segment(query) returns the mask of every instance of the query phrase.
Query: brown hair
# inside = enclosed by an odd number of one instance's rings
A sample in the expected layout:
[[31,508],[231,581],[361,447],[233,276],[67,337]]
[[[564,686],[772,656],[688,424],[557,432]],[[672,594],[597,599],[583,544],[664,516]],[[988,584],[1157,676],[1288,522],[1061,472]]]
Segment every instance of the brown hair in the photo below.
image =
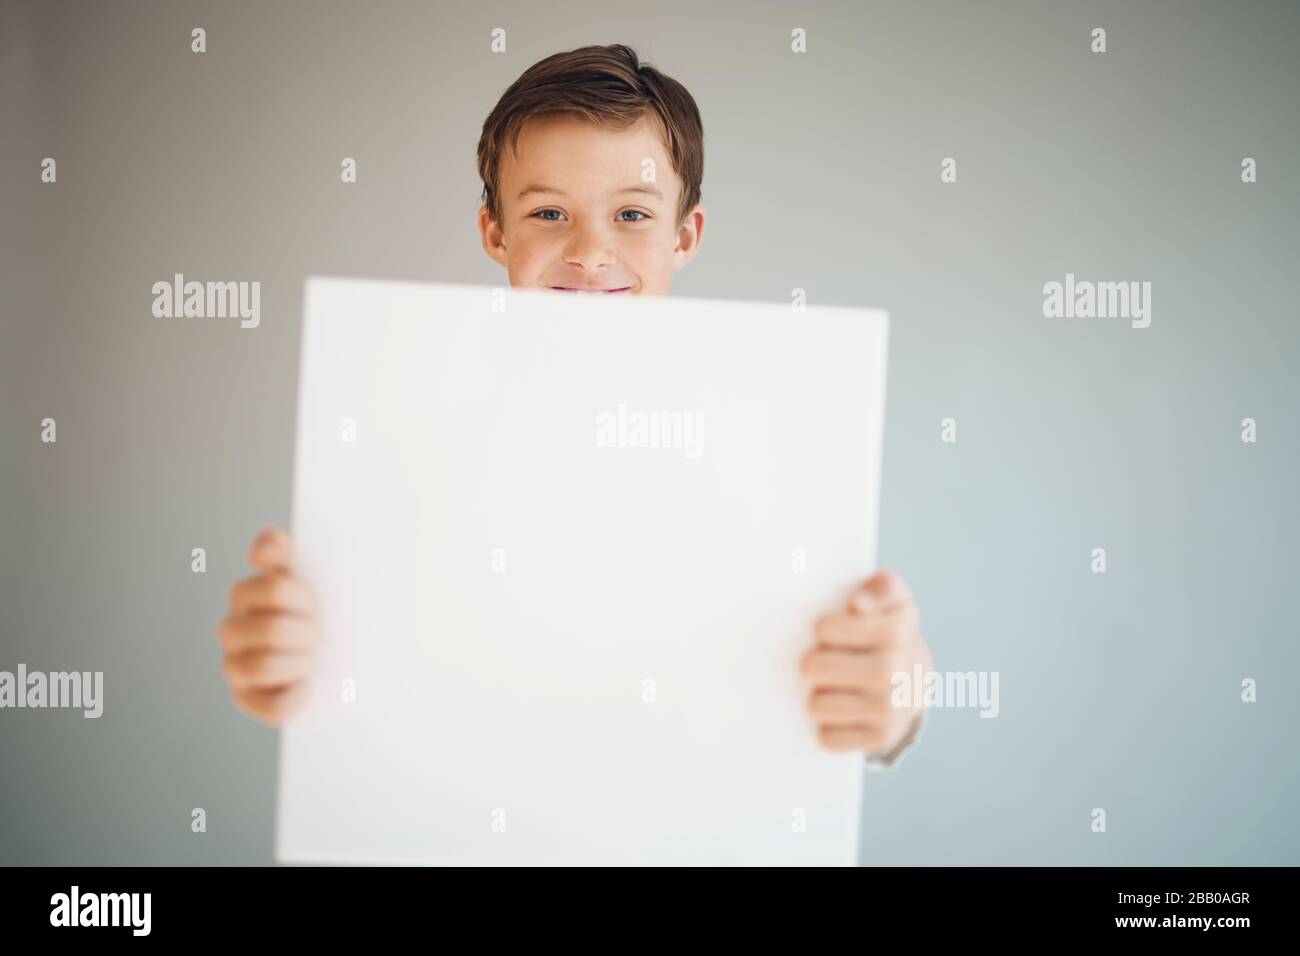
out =
[[478,172],[484,183],[482,198],[495,222],[501,222],[499,183],[501,161],[506,145],[515,150],[520,130],[528,119],[540,116],[570,115],[583,117],[615,130],[626,129],[648,112],[657,119],[671,163],[683,184],[678,213],[678,226],[700,199],[703,165],[703,128],[697,105],[685,86],[648,65],[641,64],[636,53],[624,44],[603,46],[589,46],[549,56],[528,68],[504,93],[484,123],[477,151]]

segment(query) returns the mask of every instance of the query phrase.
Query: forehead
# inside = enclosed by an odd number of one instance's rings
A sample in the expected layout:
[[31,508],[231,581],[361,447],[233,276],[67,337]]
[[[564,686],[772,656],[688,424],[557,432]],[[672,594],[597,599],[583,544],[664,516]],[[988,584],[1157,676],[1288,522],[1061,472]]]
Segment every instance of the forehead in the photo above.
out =
[[508,202],[513,200],[522,183],[542,181],[561,189],[581,184],[586,188],[629,185],[641,182],[643,160],[654,159],[656,176],[662,184],[675,174],[661,138],[659,125],[651,115],[643,115],[636,123],[622,130],[613,130],[585,118],[573,116],[534,117],[522,126],[515,150],[505,149],[502,156],[501,191]]

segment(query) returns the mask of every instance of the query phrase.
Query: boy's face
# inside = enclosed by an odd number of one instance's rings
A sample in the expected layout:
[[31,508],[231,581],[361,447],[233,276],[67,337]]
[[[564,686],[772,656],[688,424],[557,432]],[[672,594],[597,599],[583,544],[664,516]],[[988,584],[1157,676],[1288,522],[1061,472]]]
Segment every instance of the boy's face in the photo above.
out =
[[[668,291],[673,272],[694,258],[702,236],[705,209],[698,204],[679,227],[676,218],[682,184],[667,155],[653,120],[647,115],[623,131],[612,131],[579,117],[558,116],[531,119],[521,128],[516,151],[504,150],[499,173],[500,223],[493,221],[486,206],[481,207],[478,220],[484,248],[493,259],[507,268],[511,286],[602,293],[664,294]],[[646,158],[654,160],[655,182],[644,182],[642,172]]]

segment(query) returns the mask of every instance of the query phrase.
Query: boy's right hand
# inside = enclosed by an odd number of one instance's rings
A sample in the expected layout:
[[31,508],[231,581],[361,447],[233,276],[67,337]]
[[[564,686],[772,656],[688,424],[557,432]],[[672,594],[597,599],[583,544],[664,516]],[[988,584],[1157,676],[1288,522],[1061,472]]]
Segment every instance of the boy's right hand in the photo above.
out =
[[283,530],[266,529],[254,540],[248,560],[260,573],[238,582],[231,589],[229,614],[219,625],[218,634],[224,653],[222,668],[237,708],[271,726],[279,726],[305,702],[313,660],[313,650],[319,640],[315,596],[308,584],[292,572],[293,542]]

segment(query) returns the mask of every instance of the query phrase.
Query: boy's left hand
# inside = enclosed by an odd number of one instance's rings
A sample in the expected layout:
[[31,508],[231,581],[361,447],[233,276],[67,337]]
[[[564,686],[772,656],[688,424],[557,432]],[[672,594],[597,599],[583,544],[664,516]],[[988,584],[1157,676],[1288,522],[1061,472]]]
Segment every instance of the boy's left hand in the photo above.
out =
[[828,750],[888,753],[904,738],[920,715],[920,706],[894,707],[891,701],[892,675],[901,671],[910,675],[918,662],[924,674],[932,669],[931,657],[919,630],[919,613],[909,588],[896,573],[883,570],[873,575],[852,595],[847,610],[822,617],[816,623],[817,646],[802,657],[801,674],[813,687],[808,708],[818,725],[819,743]]

